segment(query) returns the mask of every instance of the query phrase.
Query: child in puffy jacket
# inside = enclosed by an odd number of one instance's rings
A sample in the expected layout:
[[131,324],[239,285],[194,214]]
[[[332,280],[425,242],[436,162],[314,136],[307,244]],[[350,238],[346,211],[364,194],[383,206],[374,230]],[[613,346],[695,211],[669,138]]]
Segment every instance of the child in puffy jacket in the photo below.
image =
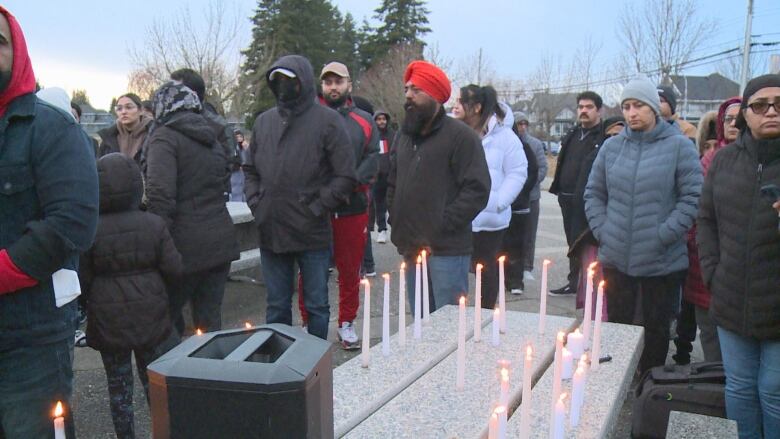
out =
[[107,377],[111,412],[116,434],[119,439],[134,438],[133,389],[133,376],[131,354],[135,354],[136,366],[148,400],[148,382],[146,367],[153,360],[156,349],[170,334],[172,327],[169,312],[166,284],[180,275],[182,268],[181,257],[162,218],[139,209],[143,188],[140,169],[133,160],[119,153],[113,153],[102,157],[98,162],[100,193],[100,216],[94,245],[82,257],[80,275],[88,316],[86,335],[88,345],[100,352]]

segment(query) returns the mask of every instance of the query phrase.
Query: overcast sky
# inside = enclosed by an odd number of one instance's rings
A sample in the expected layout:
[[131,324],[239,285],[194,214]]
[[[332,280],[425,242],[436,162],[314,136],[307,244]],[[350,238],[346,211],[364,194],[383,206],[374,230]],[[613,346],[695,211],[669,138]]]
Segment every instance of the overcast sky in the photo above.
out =
[[[484,56],[498,75],[503,78],[521,79],[534,70],[542,56],[549,53],[568,60],[589,36],[603,47],[599,52],[597,72],[607,69],[623,47],[614,32],[623,0],[606,0],[585,2],[564,0],[429,0],[431,34],[426,37],[427,44],[438,44],[441,54],[457,63],[482,48]],[[170,19],[188,5],[195,18],[210,0],[139,0],[125,1],[101,0],[58,1],[28,0],[8,0],[3,3],[18,19],[26,36],[36,76],[44,86],[60,86],[69,91],[80,88],[86,89],[95,107],[107,108],[111,98],[125,92],[128,73],[132,68],[127,49],[143,43],[145,30],[155,18]],[[746,0],[700,0],[699,4],[706,5],[701,15],[717,23],[717,30],[696,50],[696,56],[707,55],[738,46],[744,35]],[[761,41],[780,41],[780,29],[775,25],[780,19],[780,4],[775,0],[756,0],[753,34]],[[372,16],[380,0],[331,0],[343,13],[351,12],[358,21]],[[248,43],[251,27],[248,19],[253,13],[255,0],[230,0],[245,19],[239,44],[243,47]],[[718,64],[709,64],[685,72],[691,74],[705,74],[715,70]]]

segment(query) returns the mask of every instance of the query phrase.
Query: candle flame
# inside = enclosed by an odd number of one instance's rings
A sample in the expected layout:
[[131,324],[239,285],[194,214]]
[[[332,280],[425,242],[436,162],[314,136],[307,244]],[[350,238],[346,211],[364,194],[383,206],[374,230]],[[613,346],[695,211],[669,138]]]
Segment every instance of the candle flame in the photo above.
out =
[[364,286],[366,286],[370,285],[370,283],[368,279],[362,279],[361,282]]
[[576,328],[574,332],[576,335],[580,335],[581,333],[579,328]]
[[562,404],[564,402],[567,396],[567,392],[566,394],[565,392],[561,394],[559,398],[559,400]]
[[587,364],[588,357],[586,353],[583,353],[581,357],[580,361]]
[[588,271],[588,276],[592,279],[595,275],[595,270],[589,268]]
[[599,262],[595,261],[591,263],[588,268],[591,270],[595,271],[595,269]]
[[547,259],[546,259],[544,260],[543,261],[543,265],[550,265],[551,263],[551,261]]
[[500,309],[497,307],[495,307],[494,311],[494,315],[497,316],[500,314]]
[[419,256],[417,258],[417,264],[421,264],[422,262],[422,258],[423,257]]
[[531,345],[529,344],[526,348],[526,356],[530,358],[533,354],[533,349]]
[[500,372],[502,381],[509,381],[509,373],[508,369],[504,368],[502,368]]
[[506,260],[506,256],[503,255],[498,258],[498,261],[502,263]]
[[55,408],[54,413],[53,413],[55,418],[60,417],[62,417],[64,412],[63,406],[61,402],[62,401],[58,401]]
[[390,279],[390,275],[389,273],[385,273],[382,275],[383,279],[388,280]]
[[201,335],[203,334],[202,330],[198,328],[197,330],[196,328],[196,335],[200,336]]
[[466,303],[466,299],[465,296],[461,296],[459,300],[460,305],[464,305],[464,307]]
[[477,264],[476,265],[476,270],[478,271],[482,271],[484,267],[483,264],[479,263]]
[[252,329],[252,324],[251,326],[250,322],[245,322],[245,328],[248,329]]
[[505,406],[501,405],[500,405],[496,407],[494,411],[494,416],[497,416],[503,414],[507,410]]
[[427,251],[423,249],[421,252],[421,256],[422,258],[426,258],[427,254]]
[[563,342],[565,338],[565,333],[563,331],[559,331],[557,335],[557,337],[558,341]]
[[404,262],[402,262],[400,268],[402,269],[400,270],[405,270],[406,268],[406,263]]
[[605,287],[606,283],[603,279],[599,284],[599,288],[603,289]]

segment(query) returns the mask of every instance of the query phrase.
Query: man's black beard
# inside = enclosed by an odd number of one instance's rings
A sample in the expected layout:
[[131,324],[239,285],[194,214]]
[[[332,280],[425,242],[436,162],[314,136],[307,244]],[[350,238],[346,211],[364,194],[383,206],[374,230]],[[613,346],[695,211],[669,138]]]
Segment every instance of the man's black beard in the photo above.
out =
[[402,126],[402,131],[406,134],[412,136],[417,136],[421,134],[424,127],[435,117],[437,109],[435,100],[418,106],[417,105],[410,103],[405,104],[405,117]]
[[1,92],[5,91],[8,86],[9,85],[11,80],[12,73],[11,69],[7,71],[0,71],[0,92]]
[[338,98],[334,100],[330,95],[324,95],[324,99],[327,104],[330,108],[337,109],[343,107],[349,97],[345,94],[342,94]]

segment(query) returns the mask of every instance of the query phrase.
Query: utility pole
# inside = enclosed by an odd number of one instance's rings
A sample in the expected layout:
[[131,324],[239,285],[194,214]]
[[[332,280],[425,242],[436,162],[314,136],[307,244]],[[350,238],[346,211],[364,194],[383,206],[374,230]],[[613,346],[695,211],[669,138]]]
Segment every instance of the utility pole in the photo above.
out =
[[477,79],[477,84],[481,86],[482,60],[482,49],[480,46],[478,54],[478,60]]
[[743,54],[741,75],[740,88],[740,95],[743,92],[748,81],[750,62],[751,38],[752,28],[753,6],[753,0],[748,0],[744,47],[743,48]]

